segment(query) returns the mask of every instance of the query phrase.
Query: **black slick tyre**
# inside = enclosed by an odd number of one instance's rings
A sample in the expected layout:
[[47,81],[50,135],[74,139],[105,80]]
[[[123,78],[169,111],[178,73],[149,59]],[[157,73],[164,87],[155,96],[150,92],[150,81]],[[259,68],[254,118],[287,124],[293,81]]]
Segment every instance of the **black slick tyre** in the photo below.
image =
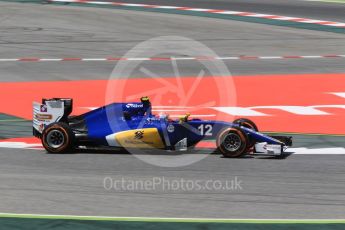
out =
[[219,134],[216,141],[217,145],[217,150],[221,153],[222,153],[224,157],[234,158],[236,157],[240,157],[247,153],[248,145],[248,138],[245,132],[241,129],[237,127],[230,127],[222,130]]
[[50,153],[65,153],[70,152],[73,150],[74,146],[74,134],[68,125],[64,123],[60,122],[56,122],[49,125],[43,130],[42,137],[41,139],[43,147]]

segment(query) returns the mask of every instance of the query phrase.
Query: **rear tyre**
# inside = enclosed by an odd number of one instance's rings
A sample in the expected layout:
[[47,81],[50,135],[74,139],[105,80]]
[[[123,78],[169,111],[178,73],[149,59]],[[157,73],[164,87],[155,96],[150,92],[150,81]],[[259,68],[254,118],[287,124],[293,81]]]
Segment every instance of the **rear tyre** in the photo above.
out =
[[231,127],[225,129],[220,132],[217,138],[217,150],[222,153],[224,157],[232,158],[239,157],[247,153],[248,138],[245,132],[243,132],[241,128],[235,127]]
[[66,153],[72,151],[74,146],[74,135],[71,129],[67,124],[59,122],[55,123],[53,123],[47,126],[43,131],[41,140],[42,142],[43,147],[50,153]]

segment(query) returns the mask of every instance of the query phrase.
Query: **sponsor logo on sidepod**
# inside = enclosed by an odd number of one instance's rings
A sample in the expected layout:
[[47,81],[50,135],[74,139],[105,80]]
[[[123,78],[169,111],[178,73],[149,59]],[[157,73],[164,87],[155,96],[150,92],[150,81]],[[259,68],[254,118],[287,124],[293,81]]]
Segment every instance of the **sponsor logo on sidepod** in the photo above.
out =
[[174,132],[175,129],[173,125],[171,124],[169,124],[167,128],[167,131],[171,133]]
[[133,138],[138,139],[142,139],[144,135],[144,131],[136,131],[135,133],[135,137]]
[[129,103],[131,104],[126,104],[126,108],[142,108],[143,106],[143,104],[135,104]]

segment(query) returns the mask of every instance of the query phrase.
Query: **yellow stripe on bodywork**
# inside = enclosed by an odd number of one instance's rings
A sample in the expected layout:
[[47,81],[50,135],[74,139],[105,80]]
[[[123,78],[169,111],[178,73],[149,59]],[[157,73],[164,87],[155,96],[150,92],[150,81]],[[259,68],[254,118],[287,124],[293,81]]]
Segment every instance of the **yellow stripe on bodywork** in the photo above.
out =
[[[157,129],[158,128],[146,128],[142,129],[139,129],[131,130],[120,132],[115,134],[115,140],[121,147],[136,148],[163,148],[165,147]],[[143,134],[138,136],[138,132]]]

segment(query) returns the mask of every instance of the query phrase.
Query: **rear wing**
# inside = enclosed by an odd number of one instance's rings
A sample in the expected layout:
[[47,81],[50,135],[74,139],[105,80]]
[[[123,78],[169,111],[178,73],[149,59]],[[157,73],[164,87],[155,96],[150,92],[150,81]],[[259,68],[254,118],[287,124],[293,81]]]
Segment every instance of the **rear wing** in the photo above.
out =
[[68,117],[72,111],[73,100],[68,98],[65,99],[61,98],[55,98],[51,99],[42,99],[42,103],[33,102],[33,135],[40,137],[45,127],[50,124],[56,122],[68,122]]

